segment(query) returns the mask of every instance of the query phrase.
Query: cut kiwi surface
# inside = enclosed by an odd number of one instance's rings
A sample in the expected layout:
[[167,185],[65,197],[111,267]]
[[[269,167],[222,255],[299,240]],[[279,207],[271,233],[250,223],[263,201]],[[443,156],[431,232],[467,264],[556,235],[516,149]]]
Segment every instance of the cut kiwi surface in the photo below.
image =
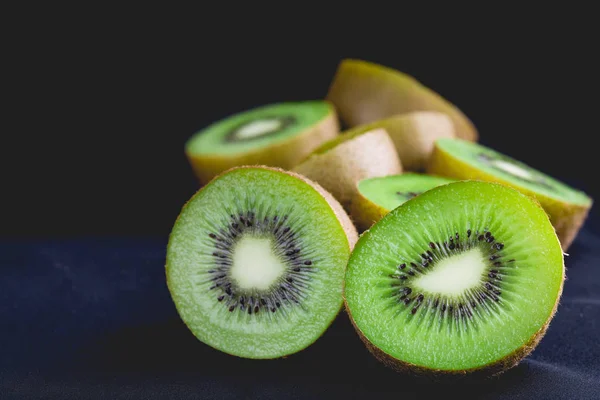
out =
[[419,195],[424,192],[437,186],[456,181],[453,179],[425,174],[408,172],[398,175],[394,175],[364,179],[358,182],[356,196],[352,204],[351,215],[358,226],[361,230],[366,230],[374,223],[379,220],[391,210],[399,206],[408,200]]
[[430,173],[462,180],[473,179],[503,183],[512,187],[536,199],[548,213],[551,221],[555,228],[564,250],[568,249],[584,222],[592,205],[592,199],[583,192],[575,189],[521,162],[483,145],[458,139],[437,139],[427,170]]
[[185,153],[200,182],[205,183],[221,172],[236,166],[261,164],[288,169],[298,163],[322,143],[339,134],[339,125],[334,107],[328,101],[315,100],[309,101],[279,103],[262,106],[235,114],[214,123],[196,133],[186,142]]
[[304,161],[292,169],[318,183],[335,197],[346,210],[350,210],[351,204],[356,192],[356,185],[358,181],[365,178],[398,174],[402,172],[402,165],[394,145],[387,132],[380,128],[365,132],[359,131],[347,134],[343,134],[325,143],[318,148]]
[[179,315],[194,335],[205,344],[229,354],[246,358],[265,359],[282,357],[304,349],[320,337],[341,309],[344,271],[351,251],[357,239],[357,233],[348,216],[337,201],[318,185],[299,175],[276,168],[254,166],[233,168],[217,176],[194,195],[183,208],[171,232],[167,250],[166,276],[169,289]]
[[555,313],[562,291],[564,276],[564,260],[559,241],[546,213],[533,199],[505,185],[478,181],[461,181],[438,186],[408,201],[390,212],[360,237],[349,260],[345,284],[346,308],[359,335],[373,354],[389,366],[402,371],[438,375],[449,375],[473,373],[496,374],[513,366],[532,351],[543,336]]
[[465,114],[454,105],[432,90],[422,84],[413,77],[395,69],[367,61],[352,59],[344,59],[339,65],[330,87],[326,98],[334,104],[342,122],[349,127],[365,124],[400,114],[415,111],[438,111],[446,114],[453,120],[456,136],[469,140],[476,141],[479,135],[474,125]]

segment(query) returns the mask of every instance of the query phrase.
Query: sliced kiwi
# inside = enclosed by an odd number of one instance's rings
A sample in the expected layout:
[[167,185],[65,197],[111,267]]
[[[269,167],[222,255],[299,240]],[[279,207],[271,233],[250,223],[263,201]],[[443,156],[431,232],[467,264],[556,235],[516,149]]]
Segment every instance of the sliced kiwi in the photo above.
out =
[[505,185],[478,181],[459,181],[435,187],[408,201],[390,212],[361,236],[350,258],[346,273],[345,294],[346,306],[355,328],[369,349],[378,359],[399,370],[417,373],[447,375],[474,373],[497,374],[515,365],[533,350],[542,338],[555,313],[562,291],[564,276],[564,260],[559,241],[547,215],[535,200]]
[[266,105],[238,113],[213,123],[195,134],[186,142],[185,153],[199,181],[205,183],[218,174],[232,167],[244,165],[266,165],[288,169],[297,164],[323,142],[335,137],[339,132],[339,125],[334,107],[327,101],[316,100],[312,101],[290,102]]
[[339,65],[326,98],[334,104],[343,123],[350,127],[369,123],[403,113],[415,111],[437,111],[447,114],[452,120],[455,126],[456,136],[475,142],[478,138],[478,133],[474,125],[464,113],[437,93],[423,85],[413,77],[394,69],[367,61],[352,59],[344,59]]
[[405,173],[398,175],[394,175],[364,179],[358,182],[357,189],[350,213],[357,225],[362,230],[366,230],[390,211],[399,206],[408,200],[419,195],[424,192],[437,186],[455,181],[455,180],[443,177],[418,173]]
[[293,168],[293,170],[317,182],[334,196],[346,210],[350,210],[352,200],[355,196],[357,182],[362,179],[402,173],[402,165],[394,145],[387,132],[380,128],[365,132],[359,131],[347,134],[343,134],[325,143],[315,150],[305,161]]
[[233,168],[216,177],[193,196],[182,210],[171,232],[167,250],[166,277],[171,296],[182,320],[199,340],[223,352],[246,358],[277,358],[302,350],[320,337],[341,309],[344,271],[351,250],[357,239],[357,233],[348,216],[332,196],[316,184],[299,175],[275,168],[257,166]]
[[473,179],[503,183],[537,199],[549,215],[550,219],[556,230],[564,251],[568,249],[584,222],[592,205],[592,199],[584,193],[569,186],[525,164],[488,147],[475,143],[458,139],[438,139],[436,143],[427,171],[432,174],[440,175],[462,180],[467,179]]

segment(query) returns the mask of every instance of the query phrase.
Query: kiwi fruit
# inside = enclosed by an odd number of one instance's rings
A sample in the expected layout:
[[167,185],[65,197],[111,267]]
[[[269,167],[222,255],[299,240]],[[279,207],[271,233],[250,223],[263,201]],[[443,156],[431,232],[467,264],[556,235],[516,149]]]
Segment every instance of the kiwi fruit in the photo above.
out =
[[362,179],[372,177],[398,174],[402,172],[402,165],[393,143],[385,129],[378,128],[371,131],[342,134],[318,147],[306,160],[294,167],[293,171],[297,172],[318,183],[338,200],[346,210],[350,210],[352,200],[355,196],[357,182]]
[[433,150],[435,140],[444,137],[455,137],[454,126],[451,119],[445,114],[431,111],[417,111],[398,115],[371,123],[357,126],[344,132],[342,136],[364,132],[380,128],[385,129],[394,143],[402,164],[403,170],[410,171],[422,171],[426,166],[428,160]]
[[421,83],[413,77],[395,69],[367,61],[354,59],[343,59],[339,65],[325,98],[334,104],[341,120],[348,127],[365,124],[396,115],[414,111],[437,111],[447,114],[453,121],[457,137],[477,142],[479,136],[476,128],[467,116],[454,105],[432,90]]
[[185,144],[185,153],[192,168],[199,181],[204,184],[220,173],[235,166],[248,165],[265,165],[290,169],[304,158],[322,143],[339,134],[339,123],[335,109],[331,103],[323,100],[313,100],[311,101],[287,102],[265,105],[238,113],[213,123],[192,135]]
[[230,169],[217,176],[195,194],[184,206],[175,223],[169,238],[166,261],[166,276],[169,290],[179,315],[190,330],[200,341],[223,352],[243,358],[266,359],[282,357],[302,350],[318,339],[341,310],[344,272],[351,251],[357,239],[357,233],[349,218],[337,201],[317,184],[300,175],[277,168],[262,166],[247,166]]
[[399,206],[408,200],[434,187],[455,181],[455,180],[443,177],[419,173],[408,172],[398,175],[391,175],[383,177],[367,178],[358,182],[355,197],[352,203],[350,214],[358,227],[361,231],[368,229],[371,225],[379,220],[391,210]]
[[437,377],[496,375],[517,364],[535,348],[544,335],[555,313],[561,296],[565,274],[563,253],[559,241],[546,213],[534,199],[502,184],[478,181],[457,181],[433,188],[409,200],[389,213],[360,236],[348,263],[344,291],[346,308],[356,330],[371,352],[381,361],[395,369],[421,375]]
[[593,202],[591,198],[583,192],[575,189],[521,162],[481,144],[458,139],[444,139],[436,140],[434,150],[427,168],[427,172],[460,180],[472,179],[497,182],[510,186],[536,199],[547,212],[560,240],[564,251],[569,248],[587,217]]

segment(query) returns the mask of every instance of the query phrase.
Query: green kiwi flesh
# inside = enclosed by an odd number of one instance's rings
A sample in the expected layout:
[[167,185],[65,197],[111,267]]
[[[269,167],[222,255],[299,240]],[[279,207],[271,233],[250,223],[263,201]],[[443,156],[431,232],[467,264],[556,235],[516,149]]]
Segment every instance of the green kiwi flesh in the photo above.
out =
[[434,187],[455,181],[454,179],[419,173],[405,173],[397,175],[391,175],[383,177],[376,177],[361,180],[358,184],[358,190],[362,196],[378,206],[388,210],[392,210],[412,198]]
[[533,199],[505,185],[478,181],[458,181],[433,188],[409,200],[386,215],[361,236],[348,262],[345,286],[346,307],[359,336],[378,359],[399,370],[437,375],[462,374],[478,371],[497,373],[515,365],[535,348],[553,317],[562,292],[564,276],[564,260],[559,241],[545,212]]
[[331,105],[325,101],[315,100],[313,101],[291,102],[271,104],[244,111],[219,120],[198,132],[190,138],[186,144],[186,151],[191,154],[228,155],[247,152],[254,149],[268,146],[278,142],[284,141],[304,132],[325,118],[331,111]]
[[317,185],[296,174],[279,169],[257,166],[233,168],[216,177],[193,196],[183,208],[171,232],[167,250],[166,276],[169,289],[179,315],[194,335],[205,344],[229,354],[247,358],[277,358],[302,350],[320,337],[341,309],[344,271],[352,247],[356,240],[356,231],[338,203]]

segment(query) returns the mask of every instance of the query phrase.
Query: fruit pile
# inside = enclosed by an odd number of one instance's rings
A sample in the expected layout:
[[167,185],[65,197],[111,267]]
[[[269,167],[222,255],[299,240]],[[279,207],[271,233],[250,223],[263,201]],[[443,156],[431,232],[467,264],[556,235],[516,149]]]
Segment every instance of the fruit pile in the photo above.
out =
[[494,375],[512,367],[535,348],[556,312],[565,279],[564,254],[588,215],[592,198],[518,161],[478,143],[479,134],[467,117],[455,106],[408,75],[383,66],[359,60],[343,60],[324,100],[273,104],[241,112],[210,125],[190,138],[184,151],[203,187],[185,204],[171,232],[167,249],[166,272],[168,286],[179,315],[195,336],[209,346],[238,357],[261,359],[285,357],[308,347],[323,334],[343,307],[369,351],[387,365],[402,371],[451,375],[481,372]]

